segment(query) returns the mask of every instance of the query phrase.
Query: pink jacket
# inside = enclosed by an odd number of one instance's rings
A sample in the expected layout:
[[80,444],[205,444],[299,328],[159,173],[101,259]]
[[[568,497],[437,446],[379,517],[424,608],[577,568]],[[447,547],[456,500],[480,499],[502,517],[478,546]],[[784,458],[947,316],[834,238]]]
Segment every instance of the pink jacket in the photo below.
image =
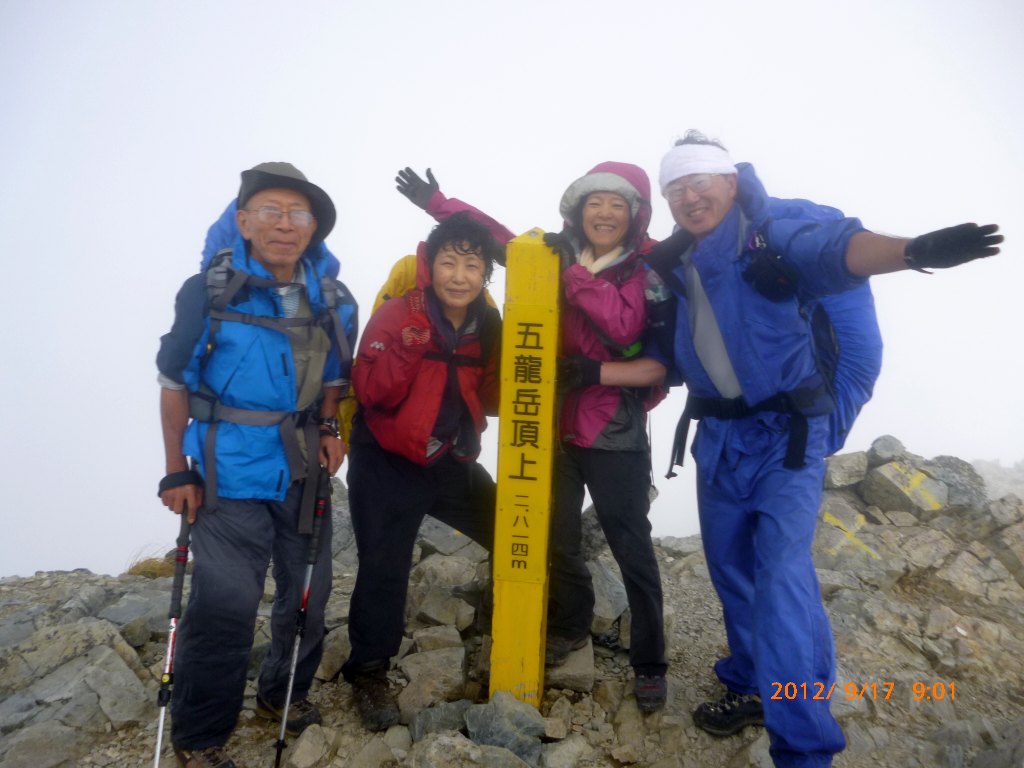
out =
[[[626,163],[604,162],[592,169],[587,175],[602,173],[618,176],[634,189],[639,199],[639,207],[633,222],[634,241],[625,244],[625,251],[633,250],[626,259],[594,276],[584,267],[576,263],[563,273],[566,303],[562,318],[562,355],[582,354],[601,361],[616,359],[617,352],[641,339],[646,325],[646,310],[644,290],[645,269],[641,256],[649,251],[654,242],[646,236],[651,214],[649,178],[640,167]],[[563,405],[560,418],[560,433],[562,439],[582,447],[610,450],[647,450],[646,411],[661,398],[643,400],[631,389],[598,385],[571,392]],[[427,212],[439,221],[458,211],[469,210],[500,242],[507,243],[514,235],[493,219],[467,204],[437,192],[428,203]]]

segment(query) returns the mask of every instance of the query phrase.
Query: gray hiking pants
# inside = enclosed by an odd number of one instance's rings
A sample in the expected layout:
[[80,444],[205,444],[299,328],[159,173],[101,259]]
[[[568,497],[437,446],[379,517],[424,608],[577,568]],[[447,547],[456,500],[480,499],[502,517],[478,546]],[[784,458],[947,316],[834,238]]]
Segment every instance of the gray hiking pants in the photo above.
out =
[[[272,646],[261,667],[258,684],[259,696],[278,708],[284,704],[295,632],[295,615],[301,601],[309,536],[296,533],[303,485],[294,482],[281,502],[260,499],[240,500],[220,497],[218,510],[210,515],[202,507],[191,530],[191,547],[194,563],[189,601],[179,626],[172,703],[172,740],[175,748],[196,750],[224,745],[233,731],[242,707],[258,606],[263,595],[266,571],[272,556],[276,593],[272,611]],[[301,642],[292,701],[305,698],[321,658],[324,633],[324,612],[332,583],[331,520],[326,516],[321,541],[321,548],[312,577],[305,636]]]

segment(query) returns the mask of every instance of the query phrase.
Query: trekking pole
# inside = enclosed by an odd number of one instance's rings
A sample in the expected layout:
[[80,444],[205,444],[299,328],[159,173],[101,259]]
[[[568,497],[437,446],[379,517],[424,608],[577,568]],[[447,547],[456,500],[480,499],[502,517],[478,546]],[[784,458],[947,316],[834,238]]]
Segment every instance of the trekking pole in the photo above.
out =
[[281,722],[279,738],[275,744],[276,752],[275,768],[280,768],[282,753],[286,746],[285,738],[289,711],[296,672],[300,644],[306,630],[306,615],[313,571],[317,558],[323,519],[326,513],[331,496],[330,476],[326,468],[321,468],[318,474],[314,516],[306,560],[307,564],[300,607],[296,614],[296,635],[292,655],[285,702]]
[[160,710],[153,768],[159,768],[166,710],[171,698],[171,692],[173,681],[173,662],[175,649],[177,626],[182,610],[181,606],[184,578],[187,564],[189,548],[190,524],[188,520],[188,508],[187,503],[181,514],[181,525],[175,552],[175,570],[172,586],[171,603],[168,615],[169,621],[169,637],[163,673],[157,699],[157,703]]

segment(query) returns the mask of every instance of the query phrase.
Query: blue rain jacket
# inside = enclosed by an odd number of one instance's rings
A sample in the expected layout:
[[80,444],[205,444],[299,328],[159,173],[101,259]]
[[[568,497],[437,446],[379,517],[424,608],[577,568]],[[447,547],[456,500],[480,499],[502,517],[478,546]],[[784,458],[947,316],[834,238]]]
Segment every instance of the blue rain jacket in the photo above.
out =
[[[750,164],[739,163],[737,202],[716,229],[697,245],[692,258],[717,319],[746,403],[752,406],[782,391],[818,386],[822,382],[815,357],[808,308],[813,302],[863,286],[867,280],[850,273],[844,260],[850,237],[865,229],[857,218],[845,218],[838,210],[803,200],[782,200],[769,197]],[[758,230],[764,237],[769,250],[780,255],[798,276],[798,295],[782,302],[772,302],[758,292],[741,276],[755,254],[748,241],[749,234]],[[694,346],[686,296],[676,293],[679,302],[674,339],[674,361],[665,361],[655,344],[648,344],[648,354],[679,372],[693,395],[715,399],[721,396],[702,367]],[[708,417],[702,420],[693,447],[694,457],[710,482],[730,430],[727,422]],[[761,429],[747,436],[734,429],[732,437],[749,456],[757,453],[771,442],[771,434],[787,431],[788,415],[763,412],[755,418]],[[825,397],[806,415],[823,419],[835,407],[830,397]],[[681,284],[685,284],[685,270],[681,264],[674,271]],[[743,233],[741,210],[750,223]],[[739,250],[739,242],[749,243]]]
[[[201,381],[211,388],[225,405],[254,410],[295,411],[298,404],[292,347],[287,336],[277,330],[236,322],[222,321],[210,357],[203,363],[209,340],[210,326],[205,272],[218,250],[233,246],[232,267],[269,280],[274,277],[249,255],[235,221],[234,200],[208,232],[199,274],[187,279],[176,299],[176,318],[171,332],[163,337],[157,361],[161,373],[197,392]],[[283,499],[292,479],[278,427],[242,425],[222,422],[217,434],[218,495],[229,498]],[[310,307],[316,316],[326,311],[319,282],[324,275],[336,278],[341,265],[322,242],[302,255]],[[247,286],[236,295],[228,310],[260,316],[285,317],[280,296],[272,289]],[[203,475],[203,445],[209,424],[193,420],[186,430],[182,452],[196,460]],[[351,363],[343,368],[332,344],[322,375],[323,381],[349,380]],[[354,302],[337,308],[351,349],[355,349],[357,326],[357,308]]]

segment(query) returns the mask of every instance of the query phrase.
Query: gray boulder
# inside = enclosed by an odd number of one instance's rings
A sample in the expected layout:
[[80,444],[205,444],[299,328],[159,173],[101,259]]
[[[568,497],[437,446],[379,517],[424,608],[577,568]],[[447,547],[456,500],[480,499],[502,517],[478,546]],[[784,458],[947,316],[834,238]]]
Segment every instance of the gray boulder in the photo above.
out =
[[896,460],[902,457],[906,449],[901,442],[893,436],[886,435],[876,439],[867,453],[869,467],[873,468]]
[[453,555],[472,541],[471,539],[453,528],[428,515],[424,519],[419,530],[417,542],[421,548],[423,558],[436,552],[446,556]]
[[541,753],[540,737],[545,731],[545,721],[539,711],[529,704],[521,701],[506,691],[499,690],[494,693],[490,702],[472,707],[465,713],[465,720],[470,738],[476,743],[506,748],[534,768],[538,765]]
[[624,586],[621,581],[608,564],[601,560],[591,560],[586,563],[592,577],[595,596],[594,614],[590,631],[594,635],[600,635],[608,631],[614,623],[622,614],[628,605],[628,601]]
[[86,734],[51,720],[26,727],[11,737],[5,746],[6,750],[2,764],[3,768],[53,768],[67,764],[85,752],[91,741]]
[[983,507],[988,499],[985,481],[971,464],[953,456],[937,456],[924,464],[924,471],[935,479],[943,482],[948,488],[948,506],[957,509],[967,509]]
[[571,652],[564,664],[558,666],[546,668],[544,680],[546,688],[554,688],[567,689],[579,692],[590,692],[594,686],[596,674],[592,639],[588,638],[587,644],[581,649]]
[[351,651],[351,646],[347,626],[342,626],[328,633],[324,640],[321,661],[315,673],[315,677],[322,681],[330,681],[336,677]]
[[332,538],[331,545],[332,559],[348,565],[355,564],[357,560],[356,544],[349,507],[347,488],[339,478],[332,478]]
[[823,486],[827,489],[837,489],[852,486],[864,479],[868,469],[868,461],[867,454],[863,452],[853,453],[833,456],[826,459],[826,472]]
[[675,558],[684,558],[690,555],[695,554],[703,553],[702,539],[700,533],[685,537],[681,537],[667,536],[660,539],[660,548],[667,554]]
[[1009,725],[1002,734],[1002,740],[996,745],[978,754],[973,763],[971,768],[1022,768],[1024,764],[1024,716]]
[[431,734],[414,745],[403,764],[408,768],[525,768],[526,764],[507,749],[488,745],[477,745],[458,732]]
[[581,545],[582,554],[585,560],[595,560],[608,549],[608,543],[596,514],[593,503],[582,512],[581,523],[582,536]]
[[929,477],[911,466],[900,462],[891,462],[870,470],[859,486],[859,492],[864,501],[885,511],[901,511],[915,513],[920,519],[928,519],[947,506],[948,492],[946,485],[942,482]]
[[144,617],[147,626],[154,632],[166,632],[168,621],[167,617],[169,606],[169,594],[164,591],[151,589],[138,592],[126,594],[115,603],[103,609],[99,614],[99,618],[108,620],[114,624],[120,626],[140,618]]
[[408,728],[409,734],[414,742],[419,742],[431,733],[450,731],[458,731],[466,729],[465,718],[465,713],[473,706],[473,702],[467,699],[463,699],[458,701],[449,703],[443,702],[423,710],[414,717]]

